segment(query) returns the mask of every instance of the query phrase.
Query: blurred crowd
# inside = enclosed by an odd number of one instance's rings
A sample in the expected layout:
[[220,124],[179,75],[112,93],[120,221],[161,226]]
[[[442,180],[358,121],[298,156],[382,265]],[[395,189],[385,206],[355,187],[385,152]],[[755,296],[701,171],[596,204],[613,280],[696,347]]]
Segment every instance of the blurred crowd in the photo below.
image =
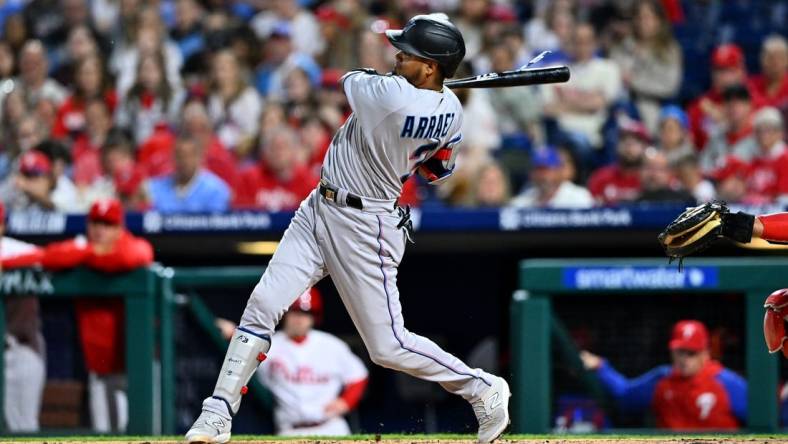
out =
[[532,66],[569,65],[573,77],[568,83],[530,87],[456,91],[464,107],[464,142],[454,180],[431,188],[414,176],[406,185],[400,202],[415,205],[558,207],[579,208],[635,202],[701,202],[716,199],[753,204],[780,202],[788,196],[788,152],[785,141],[788,106],[788,3],[708,0],[538,0],[519,2],[500,0],[77,0],[7,0],[0,5],[0,200],[12,211],[25,209],[83,213],[99,198],[117,197],[129,211],[154,209],[163,212],[222,212],[234,209],[293,210],[318,182],[322,160],[333,135],[351,112],[338,79],[351,67],[372,67],[382,74],[391,70],[396,52],[382,33],[421,13],[445,11],[464,33],[468,53],[457,77],[519,68],[544,51],[551,52]]

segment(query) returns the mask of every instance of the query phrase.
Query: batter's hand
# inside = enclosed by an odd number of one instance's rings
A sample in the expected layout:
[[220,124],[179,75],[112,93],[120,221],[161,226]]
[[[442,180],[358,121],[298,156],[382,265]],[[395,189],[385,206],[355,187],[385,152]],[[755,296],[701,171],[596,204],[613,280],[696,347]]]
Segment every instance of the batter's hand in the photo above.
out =
[[588,351],[584,350],[579,353],[580,358],[583,363],[585,369],[590,371],[597,370],[601,366],[602,362],[602,358]]
[[350,410],[348,404],[343,398],[337,398],[330,402],[325,406],[324,411],[327,417],[331,418],[345,415]]

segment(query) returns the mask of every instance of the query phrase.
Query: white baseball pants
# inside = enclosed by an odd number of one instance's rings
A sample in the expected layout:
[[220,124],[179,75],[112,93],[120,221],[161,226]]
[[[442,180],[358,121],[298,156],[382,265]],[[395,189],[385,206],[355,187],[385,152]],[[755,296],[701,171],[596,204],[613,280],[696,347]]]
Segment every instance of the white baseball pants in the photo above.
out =
[[381,366],[405,372],[415,377],[439,383],[448,391],[468,399],[480,396],[490,384],[493,376],[478,369],[472,369],[428,339],[409,332],[405,327],[396,282],[398,266],[404,254],[406,239],[404,231],[396,227],[400,219],[393,207],[395,203],[364,200],[364,210],[341,206],[313,191],[296,212],[264,274],[252,293],[240,322],[241,327],[261,335],[271,335],[280,319],[297,296],[330,273],[343,302],[367,348],[372,361]]

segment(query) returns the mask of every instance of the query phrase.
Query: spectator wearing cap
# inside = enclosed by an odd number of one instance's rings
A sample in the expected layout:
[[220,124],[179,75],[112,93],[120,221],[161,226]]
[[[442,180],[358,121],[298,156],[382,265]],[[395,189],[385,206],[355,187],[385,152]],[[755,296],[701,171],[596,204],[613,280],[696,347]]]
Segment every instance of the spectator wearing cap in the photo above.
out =
[[150,179],[146,183],[145,192],[146,198],[151,209],[163,213],[219,213],[228,211],[231,197],[231,191],[228,185],[220,178],[204,168],[205,148],[198,140],[191,136],[181,135],[176,142],[174,152],[174,172],[168,175]]
[[313,174],[299,157],[299,141],[296,133],[288,127],[284,126],[272,130],[263,141],[263,145],[260,148],[258,163],[241,171],[235,192],[234,207],[239,208],[255,208],[267,211],[291,211],[297,209],[299,205],[317,185],[319,178]]
[[52,211],[60,210],[52,199],[52,193],[56,185],[56,180],[52,172],[52,164],[45,154],[35,150],[30,150],[22,155],[19,160],[17,172],[7,179],[0,187],[0,198],[9,209],[16,210]]
[[569,66],[573,74],[571,79],[566,83],[545,86],[543,90],[544,96],[544,113],[556,120],[561,131],[565,132],[586,163],[592,163],[593,150],[602,146],[601,130],[608,114],[608,108],[622,93],[621,75],[617,65],[608,59],[597,56],[598,47],[594,27],[586,22],[575,27],[571,47],[572,60]]
[[672,164],[682,158],[695,153],[696,151],[690,139],[689,128],[689,121],[686,114],[679,106],[673,105],[666,105],[660,111],[658,131],[658,148],[667,155],[668,162]]
[[220,140],[226,148],[235,152],[239,158],[243,158],[248,153],[258,129],[259,120],[263,105],[260,95],[254,88],[248,85],[244,77],[243,67],[234,53],[230,50],[222,50],[214,55],[211,66],[211,77],[207,107],[215,129]]
[[272,29],[270,37],[264,42],[262,60],[255,70],[254,77],[254,84],[260,94],[266,99],[282,101],[285,99],[285,80],[290,70],[297,68],[304,70],[309,75],[310,81],[313,85],[319,85],[321,78],[321,68],[309,54],[295,50],[292,40],[294,27],[285,22],[280,22]]
[[617,371],[607,360],[587,351],[582,351],[580,356],[586,369],[594,372],[606,391],[612,395],[619,409],[632,413],[642,413],[652,409],[658,427],[676,431],[709,430],[737,430],[745,423],[747,414],[747,388],[745,379],[710,357],[709,334],[705,324],[696,320],[683,320],[675,323],[668,345],[671,356],[672,365],[661,365],[634,379],[629,379]]
[[727,156],[732,155],[745,162],[749,162],[757,154],[757,145],[752,134],[752,127],[753,109],[752,98],[749,91],[744,85],[736,84],[725,89],[723,93],[723,125],[711,134],[709,140],[700,154],[701,167],[705,173],[709,174],[723,165]]
[[664,153],[653,147],[650,147],[645,150],[643,164],[640,171],[641,192],[637,200],[640,202],[657,203],[670,203],[681,205],[693,206],[697,204],[696,200],[691,193],[680,187],[680,182],[676,181],[669,164],[667,157]]
[[679,89],[683,70],[681,49],[673,36],[672,29],[661,2],[654,0],[636,2],[633,36],[622,41],[611,49],[611,59],[620,66],[623,82],[629,91],[643,121],[650,132],[655,133],[657,129],[661,103],[674,97]]
[[697,148],[703,148],[708,141],[709,135],[724,125],[723,99],[723,92],[729,87],[736,85],[744,85],[746,81],[746,72],[742,50],[736,44],[724,44],[719,46],[713,51],[711,59],[712,71],[712,84],[709,90],[690,104],[687,109],[693,142]]
[[292,37],[295,51],[314,57],[321,53],[326,45],[322,37],[318,23],[313,13],[302,8],[297,0],[274,0],[271,4],[271,8],[258,13],[250,22],[252,28],[260,39],[267,39],[273,34],[276,27],[285,23],[289,28],[299,30]]
[[646,128],[642,123],[628,118],[622,118],[619,122],[616,163],[595,170],[588,180],[588,188],[598,203],[605,205],[613,205],[633,201],[640,195],[641,188],[639,172],[643,161],[644,152],[649,142],[649,136]]
[[[93,429],[98,432],[124,432],[128,419],[128,406],[126,394],[125,359],[125,318],[122,300],[115,298],[85,298],[75,300],[77,324],[86,367],[88,371],[88,387],[90,411]],[[116,273],[129,271],[152,264],[153,258],[153,247],[144,239],[133,236],[125,227],[123,207],[118,199],[100,199],[92,204],[87,217],[87,230],[84,236],[51,244],[45,248],[42,263],[46,269],[57,271],[84,266],[106,273]]]
[[566,179],[563,169],[562,159],[558,152],[555,148],[548,146],[533,150],[530,178],[531,185],[511,201],[511,206],[531,208],[591,208],[594,204],[594,199],[588,190]]
[[771,35],[763,41],[760,57],[761,73],[752,75],[749,79],[749,85],[759,105],[771,106],[780,109],[784,112],[788,111],[788,41],[781,35]]
[[[6,318],[6,329],[4,351],[4,394],[3,407],[5,422],[10,432],[35,432],[39,430],[39,417],[41,401],[46,378],[45,345],[41,329],[40,306],[37,297],[20,295],[4,299]],[[0,272],[7,272],[14,269],[31,267],[40,264],[43,254],[40,247],[5,236],[5,208],[0,201]]]

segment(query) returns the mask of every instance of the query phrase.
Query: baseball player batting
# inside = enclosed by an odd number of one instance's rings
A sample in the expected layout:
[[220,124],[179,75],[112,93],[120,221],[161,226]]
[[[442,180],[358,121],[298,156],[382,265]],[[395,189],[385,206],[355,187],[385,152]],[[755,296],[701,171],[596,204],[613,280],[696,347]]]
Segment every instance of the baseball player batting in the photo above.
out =
[[200,416],[186,435],[187,442],[224,443],[230,440],[232,417],[238,411],[247,382],[271,346],[271,335],[284,312],[301,293],[329,274],[374,363],[440,384],[448,391],[461,396],[471,404],[479,423],[478,440],[485,443],[494,441],[509,424],[508,405],[511,391],[504,379],[468,366],[429,340],[405,329],[396,281],[397,272],[410,232],[409,212],[396,204],[404,182],[412,174],[419,174],[435,184],[450,176],[461,138],[462,107],[454,93],[443,85],[444,79],[453,76],[466,51],[462,34],[445,18],[435,15],[418,15],[409,20],[404,29],[386,31],[387,37],[398,50],[393,74],[381,75],[371,70],[351,70],[341,80],[353,113],[336,133],[325,158],[319,186],[300,205],[263,276],[252,293],[227,352],[213,395],[204,400]]

